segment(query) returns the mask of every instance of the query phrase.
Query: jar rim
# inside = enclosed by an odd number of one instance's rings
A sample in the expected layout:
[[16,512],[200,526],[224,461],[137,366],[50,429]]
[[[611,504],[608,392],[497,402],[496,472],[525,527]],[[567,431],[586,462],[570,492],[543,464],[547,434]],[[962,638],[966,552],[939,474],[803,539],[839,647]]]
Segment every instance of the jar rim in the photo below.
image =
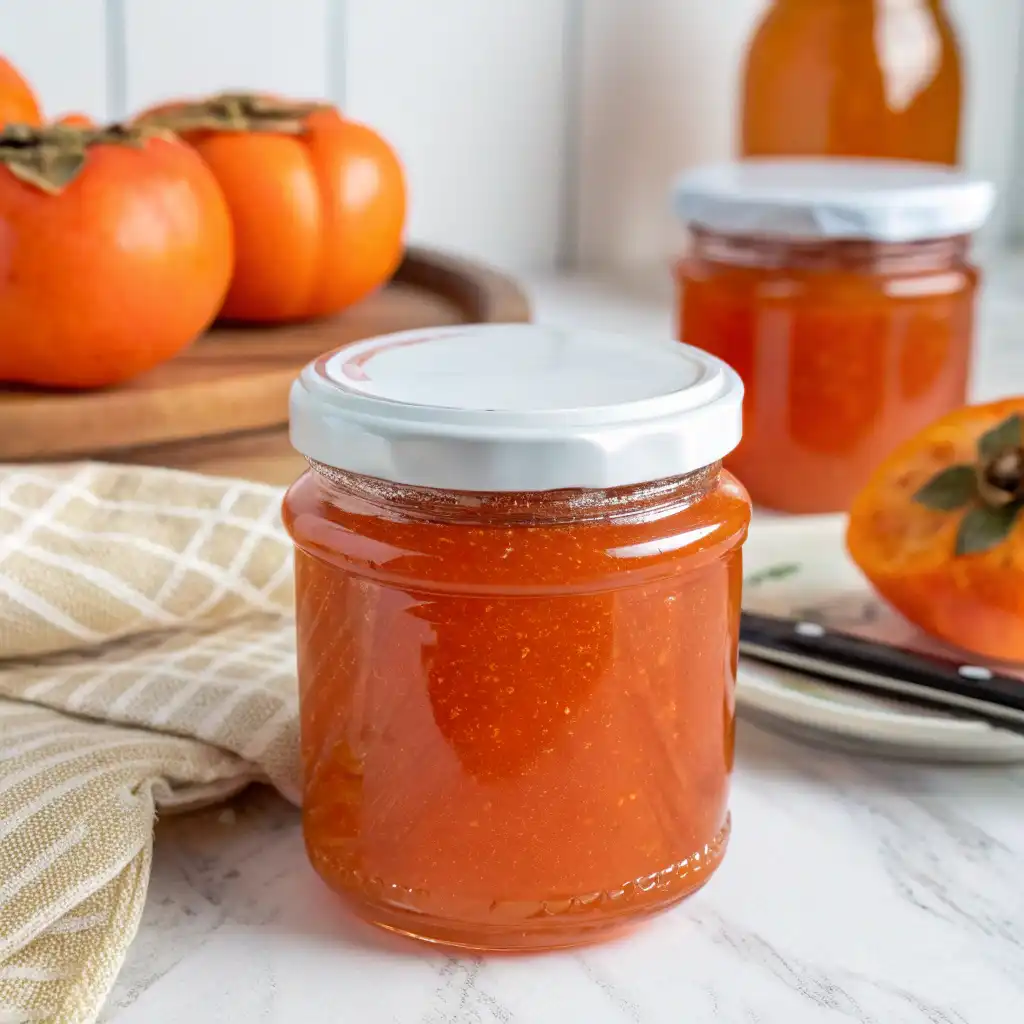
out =
[[776,271],[838,272],[886,277],[912,274],[945,273],[974,267],[969,261],[969,238],[965,236],[904,242],[881,242],[866,240],[783,238],[757,235],[734,235],[694,226],[690,234],[690,245],[684,261],[691,258],[717,265]]
[[995,203],[995,190],[992,183],[943,166],[905,161],[869,159],[754,158],[700,167],[679,176],[672,191],[676,215],[688,225],[724,233],[782,239],[868,241],[902,243],[969,235],[984,225]]
[[640,340],[601,332],[518,324],[480,325],[413,331],[364,340],[307,364],[292,388],[290,426],[292,445],[306,458],[330,467],[396,483],[460,491],[519,492],[624,486],[679,476],[715,463],[735,448],[741,437],[742,384],[733,370],[711,355],[677,342]]
[[411,518],[473,526],[553,525],[594,521],[606,522],[621,517],[633,518],[642,513],[648,515],[705,497],[721,478],[722,464],[718,462],[678,477],[606,489],[574,488],[536,492],[464,492],[399,484],[335,469],[309,460],[310,473],[324,486],[328,501],[341,492]]

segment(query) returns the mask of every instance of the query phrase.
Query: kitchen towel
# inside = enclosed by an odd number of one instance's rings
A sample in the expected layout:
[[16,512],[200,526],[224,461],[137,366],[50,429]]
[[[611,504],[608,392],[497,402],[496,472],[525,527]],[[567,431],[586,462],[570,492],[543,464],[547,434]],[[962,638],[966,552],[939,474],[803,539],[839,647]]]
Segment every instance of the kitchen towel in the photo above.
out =
[[268,486],[152,468],[79,463],[55,466],[0,466],[0,1023],[27,1021],[82,1022],[95,1021],[138,926],[148,881],[155,816],[224,799],[256,779],[268,781],[297,803],[300,779],[292,613],[291,545],[279,522],[280,491]]

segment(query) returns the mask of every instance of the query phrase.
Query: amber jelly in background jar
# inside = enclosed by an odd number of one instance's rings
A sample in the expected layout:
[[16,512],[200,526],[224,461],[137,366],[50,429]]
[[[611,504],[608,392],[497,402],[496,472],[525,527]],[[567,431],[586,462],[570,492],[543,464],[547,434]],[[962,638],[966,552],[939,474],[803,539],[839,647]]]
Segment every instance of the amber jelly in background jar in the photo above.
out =
[[959,155],[963,85],[960,46],[943,0],[772,0],[750,42],[743,70],[741,152],[745,156],[844,156],[915,160],[955,165]]
[[729,836],[728,782],[733,760],[734,690],[743,542],[750,512],[747,494],[719,462],[740,441],[741,383],[724,363],[683,345],[512,324],[412,332],[361,342],[308,365],[292,390],[291,440],[312,466],[285,498],[284,519],[295,543],[306,850],[317,872],[362,918],[425,940],[491,951],[559,947],[596,939],[671,906],[701,886],[719,865]]
[[679,338],[719,357],[737,369],[745,385],[743,441],[726,462],[748,489],[755,503],[789,513],[845,511],[872,471],[895,446],[967,400],[978,271],[969,258],[970,235],[984,224],[994,202],[992,185],[935,165],[867,160],[837,161],[794,158],[751,160],[693,170],[678,180],[674,197],[677,214],[690,229],[692,246],[677,265]]

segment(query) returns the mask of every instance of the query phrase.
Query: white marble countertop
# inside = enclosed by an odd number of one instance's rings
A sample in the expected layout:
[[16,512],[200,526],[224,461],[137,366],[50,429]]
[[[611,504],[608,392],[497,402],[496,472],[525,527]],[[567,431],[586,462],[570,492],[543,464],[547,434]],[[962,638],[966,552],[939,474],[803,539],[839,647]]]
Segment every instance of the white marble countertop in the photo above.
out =
[[[211,1024],[257,1021],[273,1024],[692,1024],[1003,1024],[1018,1020],[1024,1000],[1024,768],[951,767],[880,761],[802,745],[741,724],[733,792],[734,835],[724,865],[704,891],[623,940],[573,953],[493,957],[458,956],[386,935],[350,919],[316,878],[305,860],[297,812],[267,790],[254,789],[231,805],[158,825],[154,871],[142,926],[102,1019],[120,1024]],[[993,268],[984,298],[975,393],[983,397],[1024,389],[1024,262],[1004,261]],[[538,319],[583,323],[651,335],[667,332],[669,319],[666,294],[578,280],[535,282]]]

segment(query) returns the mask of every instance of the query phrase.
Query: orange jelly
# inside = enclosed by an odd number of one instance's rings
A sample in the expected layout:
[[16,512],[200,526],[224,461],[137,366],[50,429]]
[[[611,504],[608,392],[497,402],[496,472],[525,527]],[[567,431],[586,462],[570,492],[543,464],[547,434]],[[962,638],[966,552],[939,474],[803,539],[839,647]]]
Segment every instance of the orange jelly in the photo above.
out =
[[[679,337],[729,362],[744,380],[744,437],[725,463],[746,485],[755,503],[786,512],[815,513],[846,510],[875,467],[898,444],[944,414],[964,404],[968,389],[978,271],[968,259],[968,239],[962,233],[904,240],[907,225],[897,223],[898,241],[871,236],[894,230],[892,224],[871,222],[868,198],[854,192],[814,209],[813,189],[794,199],[789,209],[775,210],[762,192],[762,205],[755,208],[750,194],[740,192],[713,209],[704,206],[691,223],[691,251],[677,264]],[[950,232],[976,228],[989,207],[980,189],[978,206],[957,220]],[[797,235],[778,225],[795,222],[801,212],[806,215]],[[834,214],[837,235],[821,229],[820,220]],[[901,201],[881,190],[880,203]],[[922,229],[910,220],[910,235]],[[855,211],[867,210],[859,224]]]
[[744,73],[741,142],[743,156],[814,155],[875,157],[957,164],[959,151],[962,96],[961,57],[956,32],[941,0],[773,0],[760,22],[748,49]]
[[[734,688],[743,542],[750,513],[746,493],[716,460],[693,469],[689,441],[670,451],[694,410],[676,416],[663,404],[608,425],[609,410],[649,403],[648,392],[676,387],[655,368],[614,407],[607,402],[624,381],[604,381],[600,344],[581,392],[550,362],[587,360],[589,349],[573,340],[569,355],[541,329],[522,326],[376,339],[365,352],[345,350],[332,360],[369,377],[357,384],[358,431],[375,435],[367,451],[398,482],[330,465],[343,461],[365,468],[355,431],[337,448],[329,431],[293,421],[293,439],[313,465],[285,497],[284,520],[296,544],[298,658],[305,779],[304,826],[308,854],[317,872],[359,915],[394,931],[459,946],[499,950],[559,947],[593,939],[676,903],[704,883],[720,863],[728,836],[728,781],[733,758]],[[693,357],[719,376],[695,414],[724,403],[738,431],[739,382],[705,355]],[[408,406],[417,426],[372,423],[367,390]],[[601,486],[647,460],[688,470],[665,478]],[[453,435],[446,424],[464,410],[447,404],[445,365],[466,377],[459,402],[473,414]],[[484,369],[463,366],[464,342],[507,372],[480,382]],[[418,344],[438,377],[397,369]],[[309,391],[348,372],[327,361],[310,371]],[[521,423],[548,418],[543,439],[523,440]],[[400,464],[410,429],[417,446],[423,465]],[[576,486],[522,488],[562,478]],[[680,381],[685,392],[710,381]],[[652,348],[665,360],[674,345]],[[573,435],[573,417],[588,424]]]

